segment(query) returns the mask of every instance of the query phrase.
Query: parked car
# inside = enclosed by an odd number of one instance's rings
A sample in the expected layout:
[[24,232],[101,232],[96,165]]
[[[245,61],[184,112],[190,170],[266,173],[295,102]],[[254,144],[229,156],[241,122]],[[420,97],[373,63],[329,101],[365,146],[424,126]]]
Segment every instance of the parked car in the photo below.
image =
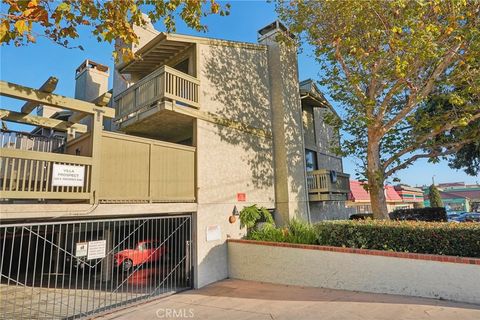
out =
[[480,222],[480,213],[468,212],[458,215],[460,216],[457,217],[453,219],[457,221],[460,222]]
[[161,242],[157,240],[142,240],[137,243],[134,249],[126,249],[119,252],[114,255],[115,266],[123,268],[121,269],[126,272],[131,270],[135,266],[137,266],[149,262],[154,262],[159,260],[166,254],[167,250],[166,246],[161,244]]
[[448,222],[454,222],[458,223],[459,221],[456,220],[457,217],[464,213],[465,212],[449,211],[447,213]]

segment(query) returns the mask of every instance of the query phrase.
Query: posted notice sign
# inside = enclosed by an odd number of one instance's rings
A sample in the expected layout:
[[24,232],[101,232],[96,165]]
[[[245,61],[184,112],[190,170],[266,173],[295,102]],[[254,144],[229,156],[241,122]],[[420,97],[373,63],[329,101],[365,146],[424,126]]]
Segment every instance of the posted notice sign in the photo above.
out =
[[209,241],[221,240],[221,229],[219,225],[209,225],[211,226],[207,226],[206,233],[206,240]]
[[100,240],[96,241],[89,241],[88,244],[88,251],[87,258],[88,260],[95,259],[104,258],[106,255],[106,240]]
[[75,256],[77,257],[80,257],[87,256],[88,247],[88,243],[86,242],[79,242],[77,243],[76,244]]
[[85,167],[83,166],[65,165],[57,164],[53,164],[52,177],[52,186],[62,186],[81,187],[84,185]]

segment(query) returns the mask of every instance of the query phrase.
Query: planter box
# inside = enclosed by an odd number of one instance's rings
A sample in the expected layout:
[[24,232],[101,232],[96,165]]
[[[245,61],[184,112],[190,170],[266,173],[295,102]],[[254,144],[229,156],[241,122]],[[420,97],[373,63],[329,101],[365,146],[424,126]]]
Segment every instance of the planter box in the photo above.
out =
[[422,254],[401,253],[385,251],[333,247],[310,245],[303,245],[232,239],[228,241],[229,278],[293,285],[404,295],[433,298],[480,304],[480,259]]

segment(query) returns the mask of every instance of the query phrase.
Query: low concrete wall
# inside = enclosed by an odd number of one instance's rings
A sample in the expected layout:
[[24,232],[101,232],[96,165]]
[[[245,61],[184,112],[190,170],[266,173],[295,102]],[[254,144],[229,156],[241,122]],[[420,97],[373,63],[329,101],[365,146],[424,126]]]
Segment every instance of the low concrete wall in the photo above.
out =
[[480,259],[449,257],[431,255],[387,252],[383,251],[274,243],[243,240],[228,240],[229,278],[293,285],[382,293],[435,298],[480,304]]

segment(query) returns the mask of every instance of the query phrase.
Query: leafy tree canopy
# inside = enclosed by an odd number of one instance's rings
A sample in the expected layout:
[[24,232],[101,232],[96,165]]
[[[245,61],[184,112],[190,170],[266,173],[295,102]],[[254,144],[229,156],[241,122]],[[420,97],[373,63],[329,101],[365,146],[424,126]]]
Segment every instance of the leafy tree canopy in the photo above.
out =
[[[439,145],[446,146],[450,146],[452,153],[441,158],[449,161],[449,166],[454,169],[463,169],[468,175],[475,176],[480,173],[480,119],[472,122],[467,126],[461,126],[453,128],[437,136],[430,141],[429,149],[424,149],[424,151],[435,150],[440,153],[442,149],[437,147]],[[448,96],[443,94],[434,95],[426,102],[424,106],[417,111],[416,117],[436,117],[441,114],[445,117],[445,122],[448,122],[448,117],[458,113],[458,106],[451,102],[452,96]],[[427,126],[419,126],[416,130],[424,134],[430,130]],[[435,162],[439,160],[439,157],[432,157],[430,161]]]
[[[316,57],[321,67],[321,84],[328,88],[332,97],[342,105],[344,118],[339,125],[349,134],[342,144],[342,153],[357,156],[364,164],[363,172],[368,179],[374,217],[387,218],[387,207],[383,188],[385,179],[422,158],[433,159],[457,152],[463,145],[480,137],[474,129],[460,132],[459,128],[466,128],[480,118],[479,96],[480,92],[480,1],[400,0],[387,1],[381,0],[364,1],[342,0],[331,1],[325,0],[277,0],[277,9],[282,19],[299,38],[313,46]],[[433,114],[421,111],[433,91],[444,96],[454,108]],[[454,137],[447,134],[455,129],[457,133]]]
[[[90,29],[94,37],[99,41],[111,42],[117,40],[127,44],[138,43],[138,38],[133,29],[132,23],[142,26],[147,23],[142,15],[142,11],[148,15],[152,22],[163,21],[167,31],[175,31],[175,18],[176,14],[190,27],[199,31],[207,31],[207,26],[202,23],[202,17],[210,14],[229,15],[229,5],[222,6],[215,0],[116,0],[104,1],[82,0],[2,0],[2,6],[0,26],[0,43],[5,44],[12,43],[17,46],[35,42],[38,37],[44,37],[62,46],[70,47],[71,39],[78,38],[79,27],[86,27]],[[120,52],[125,59],[133,58],[133,54],[129,48],[123,46],[115,49],[114,54],[115,59]]]

